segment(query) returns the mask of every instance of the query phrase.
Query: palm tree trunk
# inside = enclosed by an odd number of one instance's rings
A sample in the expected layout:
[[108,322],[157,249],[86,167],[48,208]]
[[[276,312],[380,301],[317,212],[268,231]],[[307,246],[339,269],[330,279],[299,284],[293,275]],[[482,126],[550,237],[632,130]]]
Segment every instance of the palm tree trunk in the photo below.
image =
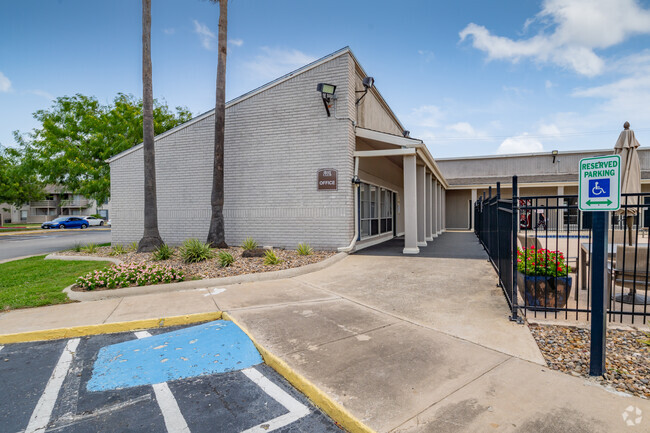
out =
[[143,53],[142,62],[143,98],[143,144],[144,166],[144,232],[138,246],[138,252],[149,252],[154,250],[163,243],[158,230],[156,188],[155,154],[154,143],[153,108],[151,45],[151,0],[142,0],[142,47]]
[[224,176],[223,172],[224,156],[225,112],[225,86],[227,43],[227,0],[219,0],[219,6],[220,10],[219,17],[218,40],[218,60],[216,86],[215,121],[215,135],[213,181],[211,200],[212,213],[207,241],[211,246],[219,248],[226,248],[223,212],[224,198]]

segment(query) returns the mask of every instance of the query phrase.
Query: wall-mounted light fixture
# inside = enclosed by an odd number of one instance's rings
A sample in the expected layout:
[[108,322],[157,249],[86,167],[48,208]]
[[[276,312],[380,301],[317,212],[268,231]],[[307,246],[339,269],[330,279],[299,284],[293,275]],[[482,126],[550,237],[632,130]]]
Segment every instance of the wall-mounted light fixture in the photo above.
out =
[[360,91],[356,91],[355,93],[363,93],[356,101],[355,103],[357,106],[366,94],[367,94],[368,90],[374,86],[374,78],[369,76],[363,78],[362,83],[364,87],[364,90]]
[[361,184],[360,178],[356,175],[354,175],[352,179],[352,184],[359,185]]
[[408,138],[410,137],[410,131],[408,130],[404,130],[403,133],[403,137]]
[[555,163],[556,162],[556,158],[558,154],[558,150],[554,150],[551,152],[553,159],[552,163]]
[[317,91],[321,93],[322,99],[327,112],[327,116],[330,117],[329,104],[336,91],[336,86],[334,85],[323,83],[319,83],[317,86]]

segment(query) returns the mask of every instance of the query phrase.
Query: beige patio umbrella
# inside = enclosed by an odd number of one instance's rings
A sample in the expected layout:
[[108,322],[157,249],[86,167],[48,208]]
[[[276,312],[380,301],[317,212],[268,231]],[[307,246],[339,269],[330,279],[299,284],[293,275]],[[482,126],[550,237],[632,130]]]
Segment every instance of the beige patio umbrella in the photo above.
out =
[[[640,163],[637,149],[640,145],[636,139],[633,130],[630,130],[630,124],[626,121],[624,125],[624,130],[621,132],[614,148],[614,153],[620,155],[621,159],[621,193],[641,193],[641,174]],[[625,215],[628,229],[628,239],[629,245],[632,245],[632,228],[634,217],[639,212],[636,206],[638,203],[638,196],[631,196],[627,198],[628,209],[621,208],[617,213],[619,215]],[[622,204],[626,203],[625,198],[622,198]]]

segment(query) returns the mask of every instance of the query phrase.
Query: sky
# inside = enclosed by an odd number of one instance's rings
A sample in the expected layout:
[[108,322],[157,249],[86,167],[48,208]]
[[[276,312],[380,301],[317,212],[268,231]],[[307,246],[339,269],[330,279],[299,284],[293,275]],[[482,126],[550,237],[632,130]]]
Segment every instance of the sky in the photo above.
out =
[[[650,146],[650,0],[524,0],[487,2],[483,0],[428,1],[378,1],[230,0],[228,10],[227,101],[348,45],[411,136],[423,139],[435,158],[517,153],[612,148],[625,121],[630,122],[640,144]],[[31,113],[51,107],[55,97],[83,93],[108,104],[119,92],[141,96],[141,2],[137,0],[23,0],[0,5],[0,145],[16,146],[12,131],[27,132],[39,126]],[[152,45],[154,97],[173,107],[186,106],[195,116],[214,107],[219,6],[205,0],[152,0]]]

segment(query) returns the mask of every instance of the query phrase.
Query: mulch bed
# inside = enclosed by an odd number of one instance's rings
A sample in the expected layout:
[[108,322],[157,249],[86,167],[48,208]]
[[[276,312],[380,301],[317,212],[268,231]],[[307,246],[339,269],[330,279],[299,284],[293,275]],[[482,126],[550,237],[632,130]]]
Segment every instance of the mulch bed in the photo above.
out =
[[[642,398],[650,399],[650,331],[646,332],[631,330],[621,330],[609,329],[607,332],[606,373],[603,377],[596,380],[619,391],[629,393]],[[572,375],[589,377],[590,337],[590,330],[575,327],[529,324],[532,333],[549,367]]]
[[228,251],[236,260],[229,267],[221,268],[216,258],[197,263],[188,264],[183,262],[176,251],[170,259],[161,261],[153,261],[150,253],[143,253],[131,252],[110,257],[111,247],[99,247],[95,253],[91,254],[85,252],[63,251],[56,254],[72,256],[91,256],[116,258],[126,263],[138,263],[145,262],[170,266],[184,272],[186,280],[227,277],[255,273],[274,271],[293,268],[319,262],[336,254],[332,251],[315,251],[309,256],[299,256],[295,250],[274,249],[275,254],[283,261],[276,265],[263,265],[264,257],[254,257],[248,258],[242,257],[243,248],[233,247],[216,251]]

